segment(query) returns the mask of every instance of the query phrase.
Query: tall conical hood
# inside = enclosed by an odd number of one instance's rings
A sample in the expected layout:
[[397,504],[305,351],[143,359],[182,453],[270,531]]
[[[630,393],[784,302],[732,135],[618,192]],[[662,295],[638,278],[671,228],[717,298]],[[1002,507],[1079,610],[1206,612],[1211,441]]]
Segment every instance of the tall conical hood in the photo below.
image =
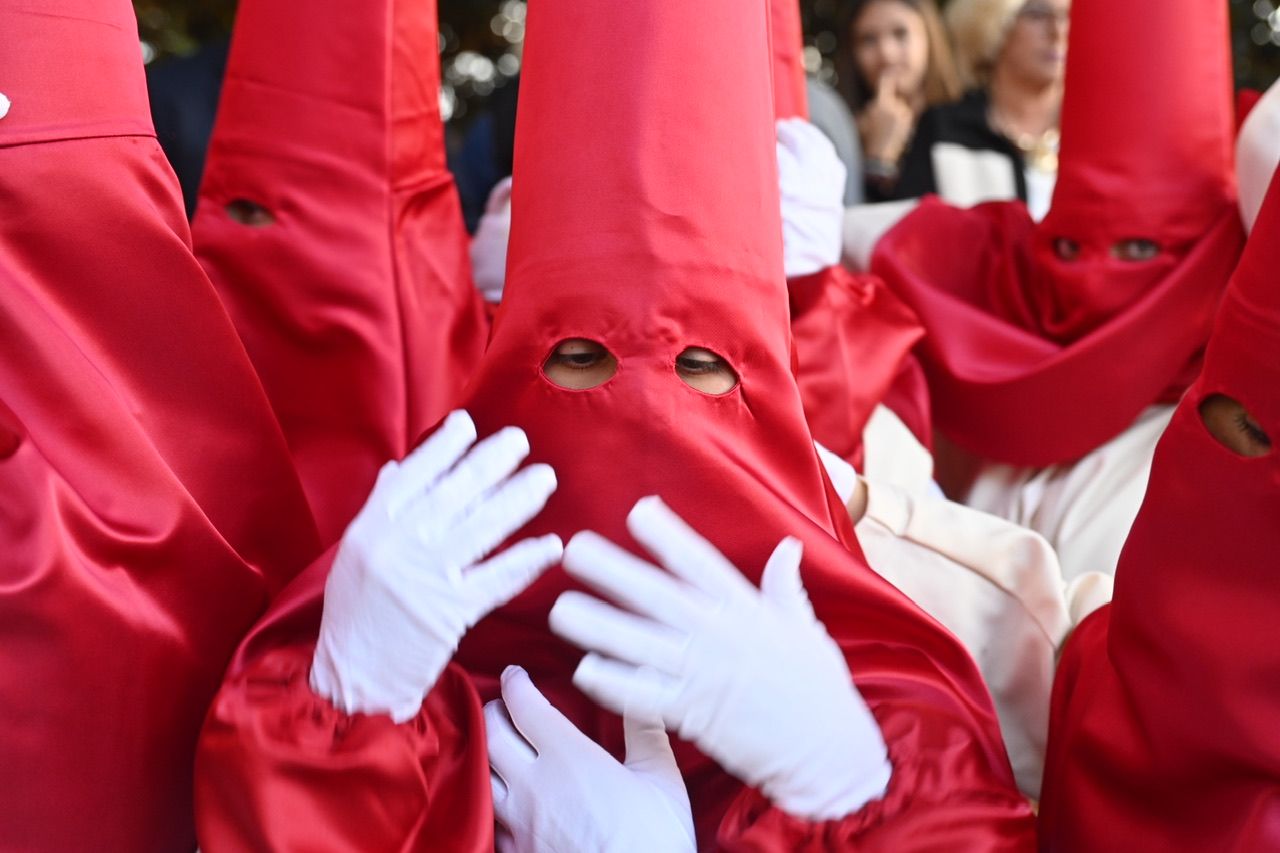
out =
[[803,48],[803,31],[799,0],[769,0],[771,23],[771,31],[775,112],[777,119],[796,118],[809,118]]
[[[1049,302],[1040,311],[1046,333],[1067,342],[1089,332],[1166,278],[1234,201],[1232,76],[1227,5],[1217,0],[1169,0],[1157,9],[1105,0],[1076,0],[1072,7],[1063,114],[1060,170],[1050,212],[1037,230],[1035,252],[1043,279],[1034,285]],[[1118,242],[1151,240],[1158,252],[1149,260],[1133,261],[1112,256]],[[1075,256],[1064,259],[1054,244],[1062,239],[1075,245]]]
[[[557,4],[531,19],[521,90],[507,283],[498,331],[506,319],[560,301],[561,294],[595,303],[624,299],[660,308],[672,303],[703,302],[734,314],[769,312],[769,348],[786,356],[787,322],[776,167],[766,5],[756,0],[723,17],[722,29],[710,38],[704,19],[718,12],[701,3],[641,4],[629,9],[625,33],[619,33],[617,21],[586,4]],[[609,51],[590,48],[593,38],[615,46]],[[618,62],[623,42],[628,60]]]
[[[1273,179],[1242,260],[1224,298],[1199,380],[1186,394],[1157,445],[1146,494],[1119,561],[1113,607],[1079,629],[1065,650],[1059,673],[1041,819],[1042,840],[1055,850],[1091,849],[1105,839],[1108,848],[1271,850],[1280,843],[1274,803],[1280,756],[1273,723],[1280,711],[1280,649],[1274,641],[1280,601],[1272,592],[1280,534],[1280,380],[1280,181]],[[1219,394],[1243,405],[1245,411],[1217,409]],[[1212,777],[1214,794],[1207,797],[1201,781]],[[1271,438],[1270,450],[1256,432],[1259,427]],[[1236,453],[1243,446],[1262,455]]]
[[1071,12],[1071,31],[1061,123],[1062,143],[1059,175],[1047,228],[1060,230],[1067,236],[1082,226],[1105,231],[1116,240],[1143,236],[1174,247],[1200,236],[1216,214],[1216,204],[1234,199],[1232,68],[1227,4],[1214,0],[1166,0],[1158,9],[1110,0],[1075,0]]
[[1237,399],[1249,409],[1272,439],[1280,439],[1280,180],[1273,177],[1244,253],[1222,302],[1199,384],[1208,393],[1222,393]]
[[[405,453],[414,439],[452,407],[479,356],[487,331],[471,281],[465,229],[453,180],[445,165],[435,0],[315,0],[306,6],[309,23],[299,26],[297,4],[291,0],[244,0],[240,6],[194,229],[196,250],[235,322],[279,417],[325,541],[336,541],[366,497],[382,464]],[[228,206],[254,202],[274,215],[269,225],[252,229],[228,216]]]
[[[555,532],[566,538],[585,527],[632,546],[623,519],[639,497],[657,493],[754,582],[780,537],[793,534],[805,544],[804,581],[819,617],[846,651],[857,686],[887,730],[891,756],[930,752],[920,760],[950,793],[976,783],[986,792],[1012,788],[1006,757],[991,750],[999,743],[978,675],[962,649],[861,561],[846,510],[823,475],[792,371],[790,321],[782,261],[768,0],[640,0],[536,0],[529,12],[516,140],[512,226],[506,290],[490,344],[463,402],[483,434],[513,423],[528,434],[532,459],[553,465],[560,485],[544,510],[519,536]],[[488,697],[514,649],[539,686],[584,731],[607,747],[619,745],[617,723],[572,688],[571,675],[581,653],[547,631],[547,611],[571,581],[554,568],[467,633],[455,658]],[[677,759],[690,788],[700,846],[737,846],[723,814],[744,792],[691,749],[681,748]],[[617,359],[613,377],[584,391],[558,386],[543,364],[570,337],[597,341]],[[688,346],[712,351],[737,373],[737,386],[716,396],[696,389],[677,372],[677,359]],[[788,838],[770,846],[790,850],[827,843]],[[945,741],[947,758],[936,764],[932,750]]]

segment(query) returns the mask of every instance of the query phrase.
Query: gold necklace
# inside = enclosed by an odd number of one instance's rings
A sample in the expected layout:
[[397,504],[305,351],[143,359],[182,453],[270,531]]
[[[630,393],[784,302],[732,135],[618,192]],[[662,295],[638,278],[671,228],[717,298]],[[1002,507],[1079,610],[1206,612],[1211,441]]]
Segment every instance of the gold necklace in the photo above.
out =
[[1000,120],[993,106],[988,111],[988,120],[993,129],[1013,143],[1022,153],[1027,166],[1043,173],[1052,174],[1057,172],[1059,163],[1060,131],[1057,127],[1051,127],[1039,134],[1013,132],[1007,123]]

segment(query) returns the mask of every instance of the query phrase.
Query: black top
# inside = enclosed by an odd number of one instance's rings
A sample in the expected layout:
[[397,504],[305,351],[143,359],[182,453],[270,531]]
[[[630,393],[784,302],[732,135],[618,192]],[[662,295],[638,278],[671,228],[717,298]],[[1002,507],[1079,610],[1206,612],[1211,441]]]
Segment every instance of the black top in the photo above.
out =
[[892,192],[891,199],[910,199],[938,191],[932,152],[937,143],[950,143],[977,151],[992,151],[1008,157],[1015,181],[1018,198],[1025,202],[1028,197],[1022,152],[1007,137],[991,128],[988,120],[989,98],[984,90],[972,90],[959,102],[932,107],[923,113],[911,145],[902,160],[899,178]]

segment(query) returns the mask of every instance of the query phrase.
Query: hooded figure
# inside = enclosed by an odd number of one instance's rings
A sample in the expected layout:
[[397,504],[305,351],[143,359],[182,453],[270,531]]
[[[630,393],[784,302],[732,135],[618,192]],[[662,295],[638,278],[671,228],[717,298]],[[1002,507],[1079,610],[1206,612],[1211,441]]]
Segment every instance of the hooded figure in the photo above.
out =
[[193,849],[192,756],[202,718],[235,645],[275,592],[319,551],[316,533],[282,436],[234,329],[193,256],[178,186],[152,131],[133,9],[125,0],[51,0],[40,4],[0,2],[0,26],[8,41],[0,56],[0,174],[0,477],[0,791],[0,845],[7,849],[184,851]]
[[938,431],[963,451],[939,454],[940,482],[970,505],[1036,529],[1057,549],[1069,581],[1094,571],[1111,572],[1141,498],[1155,442],[1177,399],[1195,374],[1216,305],[1243,244],[1232,169],[1233,133],[1226,9],[1214,0],[1181,0],[1155,17],[1094,0],[1072,4],[1072,36],[1067,63],[1061,167],[1051,210],[1044,221],[1034,225],[1018,204],[991,204],[960,211],[927,200],[877,244],[873,267],[913,306],[930,332],[919,349],[929,374]]
[[[882,797],[851,814],[820,820],[789,814],[689,744],[675,745],[701,849],[839,847],[1024,847],[1030,843],[1030,813],[1016,790],[989,697],[971,660],[955,640],[866,567],[857,550],[847,514],[822,472],[791,370],[792,343],[783,270],[765,1],[629,5],[550,0],[530,9],[518,128],[507,288],[485,356],[464,401],[482,435],[514,422],[528,434],[531,458],[555,467],[561,487],[524,533],[568,535],[585,528],[628,544],[625,517],[640,497],[657,494],[699,530],[755,585],[773,548],[788,534],[804,544],[803,580],[836,651],[846,692],[851,676],[883,735],[893,775]],[[329,737],[299,719],[287,691],[263,690],[264,661],[290,647],[306,650],[316,635],[323,571],[303,580],[242,650],[206,731],[205,766],[229,768],[219,757],[251,749],[264,756],[246,782],[258,791],[317,782],[317,802],[336,785],[374,781],[401,803],[430,804],[439,777],[427,778],[403,755],[407,744],[434,756],[441,743],[412,722],[359,741],[342,741],[342,761],[324,769],[345,725],[336,710],[325,711]],[[617,756],[623,752],[623,727],[571,683],[582,654],[547,628],[551,604],[576,585],[557,567],[467,632],[453,659],[486,699],[498,696],[500,675],[508,664],[521,663],[548,697],[584,734]],[[604,80],[628,97],[600,99],[589,83]],[[715,394],[699,388],[708,374],[729,382]],[[370,825],[368,812],[350,814],[351,827]],[[806,695],[773,698],[784,703],[815,701]]]
[[1274,178],[1243,258],[1223,301],[1200,377],[1187,393],[1158,446],[1148,492],[1118,566],[1114,602],[1088,619],[1066,645],[1055,686],[1049,752],[1041,814],[1042,846],[1048,850],[1268,850],[1280,847],[1280,750],[1274,732],[1280,705],[1280,664],[1274,632],[1280,612],[1275,592],[1275,569],[1280,547],[1280,461],[1273,444],[1280,428],[1280,182]]
[[309,21],[300,26],[297,6],[283,2],[246,2],[239,15],[194,228],[196,251],[232,315],[281,423],[325,542],[335,542],[372,488],[379,465],[404,455],[414,441],[452,406],[479,356],[488,328],[470,277],[466,235],[454,182],[445,165],[444,134],[439,111],[436,4],[379,2],[308,5]]
[[1038,467],[1075,460],[1119,434],[1151,403],[1175,400],[1193,378],[1217,301],[1243,246],[1232,168],[1233,127],[1227,9],[1216,0],[1174,0],[1153,17],[1134,5],[1121,8],[1104,0],[1079,0],[1072,5],[1059,177],[1048,216],[1035,225],[1019,204],[995,203],[960,211],[927,200],[877,244],[873,266],[916,311],[930,332],[920,350],[930,381],[937,427],[959,446],[985,459]]

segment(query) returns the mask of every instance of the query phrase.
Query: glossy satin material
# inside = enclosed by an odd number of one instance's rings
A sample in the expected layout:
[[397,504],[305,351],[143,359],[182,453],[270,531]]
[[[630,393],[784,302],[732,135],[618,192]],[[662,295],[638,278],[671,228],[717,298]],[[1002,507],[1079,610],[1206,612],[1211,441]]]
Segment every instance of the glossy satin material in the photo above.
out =
[[[438,106],[439,63],[428,47],[437,41],[435,0],[308,3],[304,22],[295,2],[256,0],[241,5],[194,229],[196,251],[230,311],[281,422],[326,543],[336,541],[361,505],[382,463],[403,456],[413,441],[451,407],[479,357],[488,327],[471,282],[466,235],[452,178],[445,168],[443,131]],[[275,223],[256,228],[233,221],[225,208],[244,199],[270,211]]]
[[1125,430],[1150,403],[1175,400],[1193,379],[1218,303],[1221,284],[1229,279],[1244,241],[1238,212],[1229,207],[1178,267],[1134,304],[1091,333],[1065,346],[1048,338],[1028,321],[1035,299],[1031,246],[1035,226],[1022,205],[996,202],[961,211],[929,198],[877,246],[875,268],[913,308],[930,333],[917,349],[929,378],[935,423],[952,441],[986,458],[1021,465],[1042,466],[1077,459]]
[[[1031,843],[1030,813],[1016,791],[988,695],[971,660],[957,642],[866,567],[857,552],[846,512],[827,483],[812,443],[791,369],[791,336],[783,274],[765,2],[633,3],[624,8],[601,0],[543,0],[530,9],[516,150],[512,237],[506,291],[489,348],[463,402],[484,434],[511,423],[527,431],[535,460],[553,464],[561,485],[542,515],[518,536],[551,530],[566,537],[586,526],[628,544],[624,516],[638,497],[659,493],[755,581],[777,540],[790,532],[806,542],[804,580],[819,614],[846,653],[858,685],[882,725],[896,772],[887,797],[844,820],[814,825],[782,814],[685,744],[676,751],[690,789],[701,849],[822,850],[853,843],[876,848],[1026,849]],[[538,687],[589,736],[621,755],[621,725],[572,688],[571,675],[581,654],[549,633],[546,612],[570,582],[558,567],[468,633],[456,657],[485,700],[498,695],[497,678],[508,663],[526,666]],[[231,708],[280,646],[314,643],[326,566],[317,563],[246,643],[218,707]],[[328,803],[331,738],[263,733],[291,701],[279,690],[274,708],[233,720],[240,736],[265,750],[309,748],[314,756],[305,775],[267,755],[264,771],[289,777],[279,784],[318,785],[317,803]],[[619,362],[614,378],[591,390],[571,392],[543,375],[542,364],[560,340],[586,337],[605,345]],[[675,373],[675,359],[686,346],[706,347],[733,365],[741,384],[721,397],[695,391]],[[386,754],[419,737],[412,726],[369,744],[367,755],[344,755],[342,766],[386,766]],[[428,798],[436,782],[407,766],[379,784]],[[627,98],[599,98],[583,81],[604,80]],[[429,849],[419,836],[404,836],[402,847]],[[369,817],[353,807],[341,812],[356,823]],[[340,737],[341,723],[328,719],[327,730]]]
[[803,56],[803,30],[799,0],[769,0],[770,18],[770,40],[774,94],[775,114],[778,119],[795,118],[808,118],[807,82]]
[[854,274],[840,267],[832,267],[812,275],[788,280],[788,292],[796,361],[795,372],[807,421],[815,439],[863,471],[863,433],[877,405],[882,403],[892,409],[926,449],[932,445],[928,389],[911,350],[925,333],[915,314],[876,276]]
[[0,454],[0,813],[0,847],[11,850],[189,851],[196,845],[190,804],[195,735],[231,652],[269,598],[318,551],[316,534],[282,436],[235,332],[192,254],[178,187],[151,130],[134,13],[125,0],[49,0],[38,5],[0,2],[0,81],[13,106],[0,129]]
[[[1147,406],[1163,397],[1174,400],[1194,377],[1215,305],[1244,243],[1234,199],[1232,101],[1227,9],[1215,0],[1179,0],[1162,6],[1160,15],[1102,0],[1074,2],[1062,121],[1061,165],[1050,213],[1036,226],[1018,203],[985,205],[966,211],[944,211],[926,202],[878,243],[872,265],[920,316],[931,335],[921,351],[930,380],[938,427],[958,444],[991,460],[1035,467],[1073,460],[1119,433]],[[1114,245],[1136,239],[1153,241],[1160,251],[1148,262],[1128,262],[1111,256]],[[1079,248],[1075,261],[1060,260],[1054,246],[1065,238]]]
[[1280,750],[1274,727],[1280,707],[1280,658],[1274,636],[1280,611],[1274,591],[1280,534],[1280,453],[1245,459],[1220,444],[1203,425],[1197,407],[1207,396],[1220,393],[1241,402],[1273,440],[1280,430],[1280,182],[1274,181],[1215,328],[1202,375],[1184,400],[1158,446],[1146,499],[1128,540],[1117,571],[1114,604],[1095,615],[1068,642],[1055,688],[1042,816],[1042,846],[1048,850],[1270,850],[1280,848]]
[[[902,596],[872,574],[857,554],[846,513],[827,484],[811,443],[791,365],[791,333],[781,266],[773,120],[767,62],[767,8],[762,2],[648,3],[628,7],[623,30],[609,4],[546,0],[530,10],[517,145],[508,287],[489,349],[465,403],[483,433],[512,422],[528,431],[533,459],[552,463],[562,485],[528,532],[592,530],[631,544],[622,522],[636,498],[658,493],[755,581],[776,541],[789,532],[806,542],[804,579],[820,617],[847,653],[855,679],[883,727],[897,771],[886,799],[844,820],[813,824],[784,816],[685,744],[678,748],[702,849],[790,850],[857,842],[872,848],[933,841],[977,848],[1028,842],[1025,808],[1015,793],[984,688],[963,649]],[[621,731],[615,718],[593,707],[569,682],[579,654],[548,633],[545,613],[569,581],[558,568],[470,632],[456,657],[490,698],[503,665],[520,662],[543,691],[587,733],[619,755]],[[572,336],[598,340],[618,359],[617,373],[603,385],[583,392],[561,389],[544,376],[541,364],[557,343]],[[726,359],[741,380],[733,391],[714,397],[687,386],[675,372],[675,358],[687,346],[705,347]],[[566,98],[577,80],[601,78],[607,68],[625,99]],[[640,58],[622,67],[612,60],[618,49]],[[739,54],[723,55],[717,43],[735,44]]]

